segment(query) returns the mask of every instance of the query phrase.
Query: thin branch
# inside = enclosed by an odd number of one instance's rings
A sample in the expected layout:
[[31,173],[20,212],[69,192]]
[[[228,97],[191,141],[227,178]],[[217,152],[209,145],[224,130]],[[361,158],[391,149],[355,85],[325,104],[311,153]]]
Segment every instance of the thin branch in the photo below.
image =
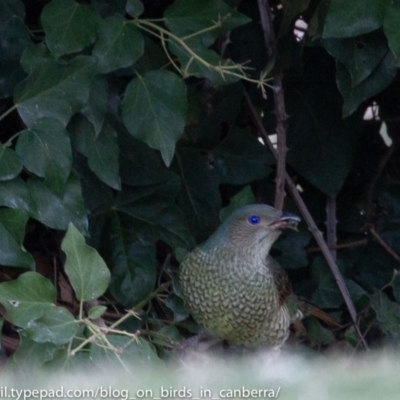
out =
[[275,189],[275,207],[282,210],[284,202],[285,192],[286,157],[287,150],[286,143],[287,117],[285,105],[284,93],[282,79],[283,75],[277,62],[277,46],[275,33],[273,28],[271,11],[268,0],[258,0],[258,5],[267,53],[268,58],[275,59],[275,64],[273,72],[273,80],[275,111],[276,120],[277,142],[278,155],[277,160],[276,191]]
[[[323,237],[302,198],[295,184],[286,172],[285,177],[287,187],[292,197],[303,216],[309,228],[321,250],[329,266],[346,305],[355,329],[362,343],[367,350],[368,346],[357,324],[357,313],[346,286],[340,271]],[[260,118],[247,92],[244,91],[245,100],[253,118],[255,124],[260,134],[276,159],[277,153],[272,144]]]
[[3,119],[12,112],[18,107],[18,104],[14,104],[12,107],[7,110],[1,115],[0,116],[0,122]]
[[[339,244],[335,246],[331,247],[332,246],[328,246],[329,250],[338,250],[360,246],[368,244],[368,239],[362,239],[357,241]],[[311,247],[305,251],[308,253],[321,252],[321,249],[318,247]]]
[[385,242],[375,229],[373,225],[369,225],[368,228],[370,232],[382,247],[398,262],[400,262],[400,257],[397,253],[393,251],[389,245]]
[[337,243],[336,226],[337,226],[336,211],[336,197],[327,196],[327,204],[326,211],[327,219],[326,223],[327,229],[327,245],[331,252],[333,258],[335,261],[337,257],[337,253],[335,248]]

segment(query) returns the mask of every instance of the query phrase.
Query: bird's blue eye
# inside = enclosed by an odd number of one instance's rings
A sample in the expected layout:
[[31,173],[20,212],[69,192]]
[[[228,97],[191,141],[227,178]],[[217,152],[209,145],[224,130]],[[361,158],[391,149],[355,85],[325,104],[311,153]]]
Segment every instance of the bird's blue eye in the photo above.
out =
[[256,215],[252,215],[248,217],[248,222],[253,225],[256,225],[260,223],[260,217]]

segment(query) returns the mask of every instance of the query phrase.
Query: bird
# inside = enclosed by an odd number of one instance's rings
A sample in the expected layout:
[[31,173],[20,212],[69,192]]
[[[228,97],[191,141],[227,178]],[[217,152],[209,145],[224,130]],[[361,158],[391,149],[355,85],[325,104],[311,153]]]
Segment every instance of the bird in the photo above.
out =
[[183,297],[193,318],[211,335],[234,345],[242,345],[248,348],[268,347],[279,349],[289,337],[291,323],[310,313],[310,307],[293,293],[289,279],[283,268],[269,255],[270,249],[284,229],[296,230],[301,218],[293,214],[281,211],[266,204],[253,204],[240,207],[230,214],[209,238],[184,256],[179,268],[179,280]]

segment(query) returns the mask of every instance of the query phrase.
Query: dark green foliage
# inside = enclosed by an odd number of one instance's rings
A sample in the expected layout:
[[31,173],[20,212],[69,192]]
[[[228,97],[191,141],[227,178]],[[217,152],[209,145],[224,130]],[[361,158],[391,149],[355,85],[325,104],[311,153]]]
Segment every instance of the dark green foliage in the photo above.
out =
[[[126,348],[129,355],[148,360],[167,356],[176,341],[200,329],[189,317],[176,284],[176,272],[183,255],[211,234],[231,209],[251,202],[273,202],[276,171],[274,158],[262,141],[242,94],[246,89],[269,134],[275,133],[278,115],[273,98],[279,88],[268,87],[276,65],[282,70],[287,119],[287,168],[319,229],[325,233],[327,195],[336,199],[337,245],[337,262],[357,311],[360,330],[372,346],[384,339],[399,344],[400,281],[397,272],[400,265],[399,114],[400,4],[386,0],[334,0],[323,2],[290,0],[270,1],[277,41],[277,57],[268,58],[257,1],[191,0],[148,1],[130,0],[0,0],[0,206],[0,301],[6,310],[4,334],[20,340],[19,346],[7,348],[11,364],[20,366],[28,360],[38,365],[72,365]],[[344,326],[334,330],[314,320],[306,321],[309,346],[319,348],[342,341],[359,349],[357,336],[337,285],[306,224],[301,223],[299,232],[282,236],[272,251],[290,275],[294,291],[324,308]],[[304,38],[297,39],[293,29],[299,17],[308,24]],[[379,107],[379,118],[362,119],[369,106]],[[97,329],[103,323],[114,326],[109,341]],[[288,194],[284,207],[301,215]],[[381,137],[385,132],[394,143],[389,148]],[[132,316],[124,318],[127,308],[133,308]]]

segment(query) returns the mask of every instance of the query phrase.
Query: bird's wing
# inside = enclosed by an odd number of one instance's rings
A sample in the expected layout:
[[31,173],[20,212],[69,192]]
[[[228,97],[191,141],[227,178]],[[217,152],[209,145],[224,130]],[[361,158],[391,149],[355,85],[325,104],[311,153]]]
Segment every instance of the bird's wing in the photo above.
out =
[[272,257],[268,256],[266,261],[267,265],[271,272],[272,272],[276,288],[279,294],[279,301],[280,305],[283,305],[287,299],[292,293],[292,287],[288,277],[286,273],[282,267]]

